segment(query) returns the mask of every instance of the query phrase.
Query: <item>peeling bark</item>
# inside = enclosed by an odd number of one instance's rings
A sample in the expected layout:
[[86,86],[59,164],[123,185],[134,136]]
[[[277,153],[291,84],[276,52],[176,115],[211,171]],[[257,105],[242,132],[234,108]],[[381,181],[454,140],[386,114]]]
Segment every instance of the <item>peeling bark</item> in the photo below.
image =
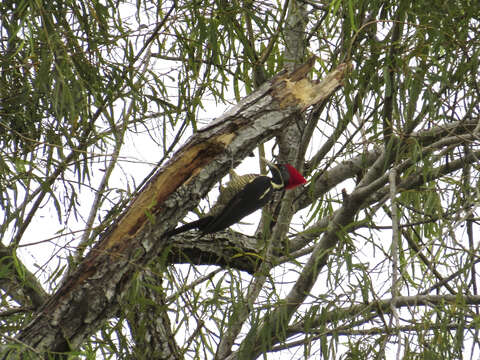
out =
[[216,182],[231,168],[254,149],[258,144],[272,137],[290,123],[296,114],[323,100],[339,87],[348,68],[348,64],[342,64],[321,82],[312,82],[305,78],[313,66],[316,59],[312,59],[291,72],[284,71],[263,85],[218,119],[191,137],[166,165],[159,169],[130,205],[128,209],[101,239],[59,289],[40,309],[33,320],[19,335],[16,339],[28,346],[5,352],[3,358],[16,359],[29,347],[39,351],[63,352],[77,347],[107,319],[118,310],[118,302],[127,289],[134,273],[140,267],[145,266],[162,252],[170,239],[162,237],[164,233],[175,226],[188,210],[192,209]]

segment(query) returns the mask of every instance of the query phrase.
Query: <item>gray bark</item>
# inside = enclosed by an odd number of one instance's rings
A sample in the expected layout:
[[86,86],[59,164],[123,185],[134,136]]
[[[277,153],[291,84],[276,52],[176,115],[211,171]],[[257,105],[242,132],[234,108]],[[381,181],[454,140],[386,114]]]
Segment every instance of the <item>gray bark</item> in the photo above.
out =
[[312,59],[292,72],[284,72],[269,81],[222,116],[190,138],[168,163],[157,171],[120,218],[100,240],[63,284],[59,290],[47,300],[27,327],[21,331],[13,344],[22,343],[23,347],[12,347],[3,351],[4,358],[15,359],[32,349],[36,351],[35,355],[45,352],[64,352],[77,347],[119,309],[119,302],[127,290],[135,272],[140,267],[145,267],[152,259],[161,254],[170,240],[162,235],[175,226],[188,210],[192,209],[214,184],[260,143],[280,132],[299,112],[325,99],[339,86],[348,66],[343,64],[319,83],[309,81],[305,77],[314,64]]

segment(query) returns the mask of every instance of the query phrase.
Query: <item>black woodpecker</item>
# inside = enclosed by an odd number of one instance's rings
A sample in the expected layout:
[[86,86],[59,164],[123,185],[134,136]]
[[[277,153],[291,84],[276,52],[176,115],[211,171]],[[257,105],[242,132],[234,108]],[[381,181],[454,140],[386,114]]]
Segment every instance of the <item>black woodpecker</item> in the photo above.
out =
[[274,164],[267,161],[266,162],[272,174],[272,178],[262,175],[250,174],[239,176],[233,173],[229,182],[221,191],[216,203],[205,216],[195,221],[186,224],[166,233],[167,236],[175,235],[195,228],[199,229],[202,235],[216,232],[225,229],[239,221],[246,216],[261,208],[269,202],[272,196],[274,191],[289,190],[306,183],[305,179],[294,167],[289,164]]

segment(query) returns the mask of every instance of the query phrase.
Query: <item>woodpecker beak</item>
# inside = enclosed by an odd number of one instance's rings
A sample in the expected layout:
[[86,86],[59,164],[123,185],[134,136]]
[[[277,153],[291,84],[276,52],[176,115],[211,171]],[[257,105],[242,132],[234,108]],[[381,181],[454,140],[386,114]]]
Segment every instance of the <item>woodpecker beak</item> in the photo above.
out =
[[277,181],[272,181],[272,185],[276,190],[283,189],[285,186],[285,180],[282,175],[281,171],[276,164],[273,163],[262,157],[261,159],[262,159],[269,168],[271,173],[272,173],[273,177]]
[[276,165],[273,163],[269,161],[263,157],[261,157],[262,161],[264,161],[267,166],[271,169],[272,168],[278,169]]

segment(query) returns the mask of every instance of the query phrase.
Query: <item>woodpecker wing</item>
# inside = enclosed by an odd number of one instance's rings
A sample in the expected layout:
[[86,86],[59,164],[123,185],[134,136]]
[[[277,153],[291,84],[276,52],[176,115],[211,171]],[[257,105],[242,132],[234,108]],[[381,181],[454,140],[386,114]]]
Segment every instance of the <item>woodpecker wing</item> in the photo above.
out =
[[252,181],[247,184],[228,202],[220,213],[210,222],[199,229],[204,233],[211,233],[222,230],[238,222],[244,217],[261,208],[270,200],[273,192],[273,188],[271,184],[271,179],[266,176],[257,176]]
[[261,175],[255,174],[248,174],[240,176],[231,171],[230,181],[226,185],[226,186],[221,188],[220,193],[214,205],[210,210],[206,216],[211,216],[216,217],[223,211],[225,207],[235,196],[251,182]]

